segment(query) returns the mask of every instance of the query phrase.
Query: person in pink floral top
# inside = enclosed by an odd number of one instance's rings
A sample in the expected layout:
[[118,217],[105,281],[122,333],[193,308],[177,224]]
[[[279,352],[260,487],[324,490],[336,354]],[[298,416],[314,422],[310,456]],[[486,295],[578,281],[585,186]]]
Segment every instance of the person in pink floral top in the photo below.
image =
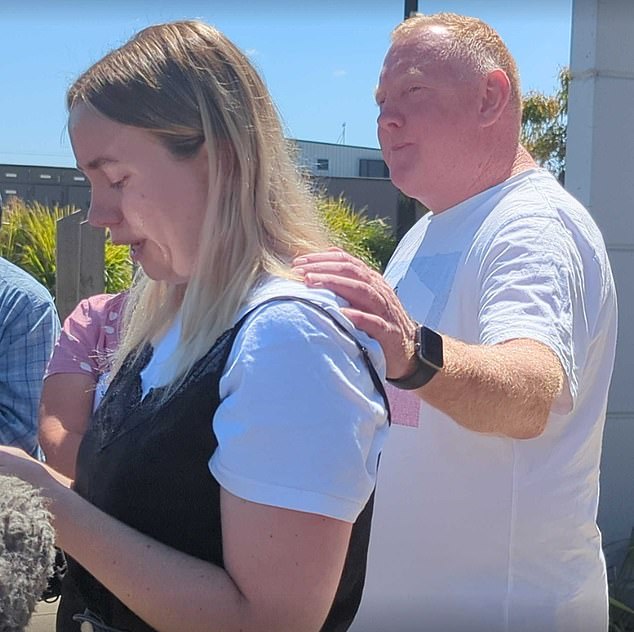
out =
[[48,464],[65,475],[73,478],[77,451],[92,412],[98,405],[106,391],[110,356],[118,345],[122,312],[127,292],[116,294],[99,294],[82,300],[65,320],[61,334],[56,344],[45,375],[40,407],[40,420],[39,439]]

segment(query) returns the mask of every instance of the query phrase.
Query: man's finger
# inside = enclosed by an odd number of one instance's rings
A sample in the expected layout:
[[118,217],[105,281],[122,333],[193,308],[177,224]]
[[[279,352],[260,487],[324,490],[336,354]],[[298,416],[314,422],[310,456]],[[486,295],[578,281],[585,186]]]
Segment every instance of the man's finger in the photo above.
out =
[[368,271],[362,269],[350,262],[341,260],[333,261],[324,260],[316,262],[306,262],[300,266],[294,266],[294,271],[304,276],[308,273],[326,274],[334,276],[340,276],[368,283],[374,279]]
[[334,247],[324,251],[305,254],[293,259],[292,264],[294,267],[301,266],[307,263],[315,263],[328,261],[333,262],[345,262],[362,267],[367,266],[361,260],[351,255],[345,251],[338,248]]
[[353,308],[376,315],[381,318],[385,315],[386,309],[386,301],[381,295],[372,285],[354,278],[350,278],[336,274],[311,273],[304,275],[304,282],[308,287],[328,289],[346,300]]
[[341,311],[353,324],[358,329],[363,331],[376,340],[381,344],[381,338],[384,338],[386,333],[386,323],[379,317],[373,314],[353,308],[342,308]]

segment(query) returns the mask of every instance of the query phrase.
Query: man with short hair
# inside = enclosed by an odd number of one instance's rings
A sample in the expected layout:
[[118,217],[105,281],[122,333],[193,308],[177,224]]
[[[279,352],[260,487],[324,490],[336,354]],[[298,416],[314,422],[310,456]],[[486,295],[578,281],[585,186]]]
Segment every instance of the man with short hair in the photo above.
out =
[[411,17],[395,29],[377,89],[379,141],[394,184],[432,210],[405,235],[382,277],[345,253],[333,251],[300,258],[294,263],[309,285],[331,288],[349,301],[348,318],[381,342],[386,356],[394,421],[379,472],[365,592],[353,630],[361,632],[395,631],[490,632],[606,632],[608,623],[605,565],[596,521],[601,441],[615,351],[617,318],[614,284],[602,236],[587,211],[548,173],[538,167],[520,144],[521,98],[515,63],[498,34],[480,20],[449,14]]
[[[25,271],[0,256],[0,444],[18,446],[33,456],[40,455],[37,440],[38,408],[44,372],[59,333],[60,325],[54,303],[48,291]],[[2,216],[2,207],[0,199],[0,224]]]

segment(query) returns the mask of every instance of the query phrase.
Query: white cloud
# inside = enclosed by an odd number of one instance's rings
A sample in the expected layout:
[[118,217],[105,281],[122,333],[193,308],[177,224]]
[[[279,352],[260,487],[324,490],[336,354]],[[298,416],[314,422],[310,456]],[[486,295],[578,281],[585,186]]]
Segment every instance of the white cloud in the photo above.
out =
[[333,71],[333,76],[336,77],[342,77],[347,75],[347,71],[344,69],[337,69]]

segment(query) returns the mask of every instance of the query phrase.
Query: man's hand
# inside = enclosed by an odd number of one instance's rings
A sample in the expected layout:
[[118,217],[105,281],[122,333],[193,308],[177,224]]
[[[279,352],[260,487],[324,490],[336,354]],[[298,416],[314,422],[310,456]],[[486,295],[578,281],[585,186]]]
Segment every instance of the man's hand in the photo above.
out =
[[310,287],[329,289],[346,300],[351,306],[341,310],[356,327],[366,332],[380,343],[386,358],[387,374],[390,378],[399,378],[410,374],[415,370],[414,353],[414,341],[417,324],[407,314],[393,290],[384,280],[382,276],[358,259],[338,248],[331,248],[326,251],[304,255],[295,259],[293,265],[294,271],[303,277],[305,284]]

